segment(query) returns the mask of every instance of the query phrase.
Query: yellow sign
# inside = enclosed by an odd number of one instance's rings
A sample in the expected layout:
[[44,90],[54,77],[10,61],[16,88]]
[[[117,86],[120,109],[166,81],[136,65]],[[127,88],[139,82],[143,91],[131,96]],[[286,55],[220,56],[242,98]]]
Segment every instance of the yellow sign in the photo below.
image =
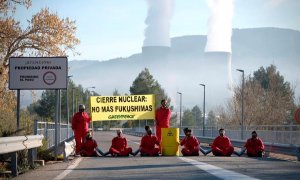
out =
[[90,99],[91,107],[90,105],[92,120],[97,121],[120,120],[134,120],[151,119],[155,119],[155,95],[131,95],[129,96],[91,96]]

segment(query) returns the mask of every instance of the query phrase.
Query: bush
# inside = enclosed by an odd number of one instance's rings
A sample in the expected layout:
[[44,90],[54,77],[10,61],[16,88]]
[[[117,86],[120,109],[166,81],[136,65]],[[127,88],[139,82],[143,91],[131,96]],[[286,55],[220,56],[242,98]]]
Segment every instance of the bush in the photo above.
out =
[[54,156],[53,153],[51,153],[48,149],[48,141],[45,139],[42,140],[43,145],[42,146],[38,148],[38,158],[41,159],[46,160],[44,161],[49,161],[54,160]]

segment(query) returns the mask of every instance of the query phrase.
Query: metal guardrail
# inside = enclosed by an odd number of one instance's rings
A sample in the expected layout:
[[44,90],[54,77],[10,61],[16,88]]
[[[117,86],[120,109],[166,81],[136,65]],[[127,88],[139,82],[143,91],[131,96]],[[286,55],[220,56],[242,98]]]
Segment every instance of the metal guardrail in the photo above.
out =
[[[299,162],[300,160],[300,147],[295,145],[293,145],[274,143],[264,142],[265,147],[265,151],[268,153],[276,153],[288,155],[292,156],[296,156],[298,159]],[[197,137],[200,142],[200,143],[204,143],[211,144],[215,138],[211,137],[208,137],[198,136]],[[243,148],[246,142],[245,140],[231,140],[232,145],[235,147]],[[138,132],[127,130],[123,131],[123,132],[129,135],[138,136],[140,137],[144,135],[146,133],[142,132]],[[181,138],[185,137],[181,135],[180,138]]]
[[18,171],[17,166],[18,168],[17,159],[17,152],[20,151],[24,150],[28,150],[28,161],[30,165],[33,165],[34,161],[37,157],[37,148],[41,146],[42,146],[42,141],[44,137],[43,135],[30,135],[26,136],[22,136],[6,137],[1,137],[0,140],[0,154],[6,154],[10,153],[11,159],[11,169],[13,177],[18,175]]
[[42,135],[29,135],[27,136],[23,136],[5,137],[1,137],[0,140],[0,154],[5,154],[23,150],[35,148],[42,146],[42,139],[45,137]]

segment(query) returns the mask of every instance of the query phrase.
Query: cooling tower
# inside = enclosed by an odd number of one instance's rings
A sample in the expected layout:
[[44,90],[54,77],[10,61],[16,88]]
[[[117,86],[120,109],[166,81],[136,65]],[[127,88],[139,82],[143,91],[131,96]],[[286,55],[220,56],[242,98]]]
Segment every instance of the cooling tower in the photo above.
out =
[[170,47],[164,46],[144,46],[143,48],[142,46],[142,50],[143,58],[146,59],[153,59],[151,60],[159,59],[163,59],[168,57],[170,51]]

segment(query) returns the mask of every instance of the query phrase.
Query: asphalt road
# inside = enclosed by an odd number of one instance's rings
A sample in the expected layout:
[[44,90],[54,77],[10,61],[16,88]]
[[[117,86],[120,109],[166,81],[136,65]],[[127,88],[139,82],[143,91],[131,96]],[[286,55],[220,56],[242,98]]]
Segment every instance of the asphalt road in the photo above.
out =
[[[16,179],[89,179],[177,179],[299,179],[300,175],[300,163],[267,158],[254,158],[231,156],[233,157],[215,157],[211,155],[205,156],[201,155],[198,157],[142,157],[138,156],[134,157],[82,157],[76,158],[70,162],[66,163],[60,162],[45,166],[18,176]],[[111,144],[111,139],[115,136],[115,132],[95,132],[94,135],[99,147],[104,151],[108,150]],[[135,150],[139,147],[140,137],[124,135],[127,137],[129,145]]]

